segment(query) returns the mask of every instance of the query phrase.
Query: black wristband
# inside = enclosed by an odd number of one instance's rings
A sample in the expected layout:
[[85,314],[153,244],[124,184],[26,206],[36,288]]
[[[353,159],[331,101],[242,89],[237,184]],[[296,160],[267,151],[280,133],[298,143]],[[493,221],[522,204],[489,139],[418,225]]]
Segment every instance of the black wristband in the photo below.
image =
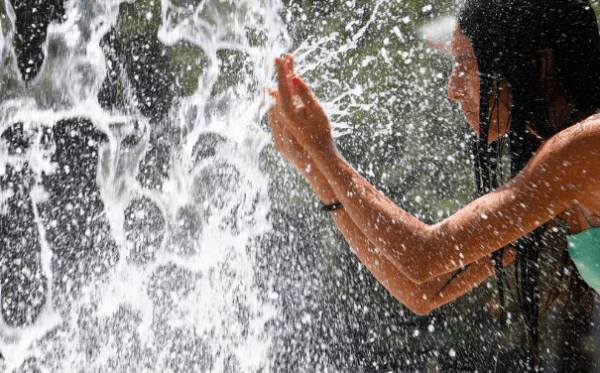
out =
[[342,208],[344,206],[339,202],[334,202],[330,204],[324,204],[321,200],[320,205],[320,210],[328,212],[337,210]]

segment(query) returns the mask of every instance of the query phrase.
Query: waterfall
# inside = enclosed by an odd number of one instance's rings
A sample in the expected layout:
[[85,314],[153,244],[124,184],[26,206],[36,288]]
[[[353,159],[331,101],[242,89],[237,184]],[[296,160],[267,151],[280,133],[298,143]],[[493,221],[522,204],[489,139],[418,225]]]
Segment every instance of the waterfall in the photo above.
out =
[[[4,0],[0,42],[2,73],[0,79],[0,232],[1,270],[0,289],[0,371],[11,372],[17,368],[68,372],[149,371],[266,372],[270,339],[265,329],[279,309],[257,286],[254,265],[258,236],[270,230],[268,178],[259,166],[259,155],[270,139],[261,122],[269,103],[263,88],[272,85],[274,70],[271,60],[289,47],[289,36],[278,14],[279,1],[171,0],[72,0],[33,8],[22,1]],[[30,25],[26,33],[17,31],[25,21]],[[45,35],[36,46],[37,35]]]

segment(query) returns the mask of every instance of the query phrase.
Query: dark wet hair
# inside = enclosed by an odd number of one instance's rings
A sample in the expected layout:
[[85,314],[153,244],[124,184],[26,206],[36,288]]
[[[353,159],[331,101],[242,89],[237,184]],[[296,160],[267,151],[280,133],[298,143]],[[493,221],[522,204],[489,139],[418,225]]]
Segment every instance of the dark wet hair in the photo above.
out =
[[[600,109],[600,37],[594,11],[587,0],[465,0],[459,10],[457,18],[460,30],[470,40],[477,60],[480,76],[480,138],[473,141],[476,184],[481,195],[497,187],[503,182],[501,157],[509,148],[510,176],[515,176],[526,164],[540,146],[541,142]],[[539,296],[537,292],[537,263],[540,252],[547,244],[543,236],[543,226],[516,242],[518,253],[515,269],[520,290],[520,304],[534,347],[538,338]],[[502,139],[489,146],[488,142],[490,97],[494,96],[493,105],[499,105],[498,87],[501,81],[509,84],[513,97],[508,138]],[[561,113],[568,115],[561,128],[556,128],[550,116],[555,114],[551,109],[553,98],[541,76],[543,61],[549,58],[553,60],[555,68],[552,75],[560,86],[560,94],[575,106],[573,113]],[[501,267],[502,250],[492,256],[498,271]],[[499,273],[499,287],[502,298],[502,277]]]
[[[541,138],[549,138],[564,128],[553,128],[548,119],[547,102],[540,77],[543,54],[550,52],[555,62],[557,79],[566,94],[574,104],[579,114],[590,115],[600,109],[600,37],[594,11],[587,0],[465,0],[458,13],[458,22],[461,30],[471,42],[476,56],[480,75],[480,144],[482,148],[487,147],[487,134],[489,127],[488,106],[490,95],[495,94],[494,85],[505,79],[510,86],[513,97],[510,132],[515,135],[511,139],[511,151],[524,152],[528,161],[535,149],[530,149],[528,138],[537,138],[526,130],[529,125]],[[514,171],[518,172],[524,165],[519,163]]]

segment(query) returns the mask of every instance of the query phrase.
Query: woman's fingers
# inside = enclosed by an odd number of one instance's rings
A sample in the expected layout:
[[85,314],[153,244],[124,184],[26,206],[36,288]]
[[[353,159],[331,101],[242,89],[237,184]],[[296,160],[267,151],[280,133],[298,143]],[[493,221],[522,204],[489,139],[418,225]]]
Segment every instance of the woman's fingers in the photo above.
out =
[[269,120],[269,124],[271,128],[275,147],[283,156],[297,166],[299,161],[305,157],[304,150],[289,130],[284,126],[282,121],[279,118],[278,110],[273,108],[268,111]]
[[270,94],[277,99],[276,107],[278,118],[285,129],[289,130],[294,140],[298,140],[302,147],[310,148],[314,145],[321,144],[332,141],[330,125],[326,114],[307,83],[293,72],[294,66],[294,61],[292,55],[288,54],[282,58],[275,59],[277,67],[278,86],[279,90],[275,93],[271,91]]
[[277,115],[277,111],[275,108],[271,108],[268,113],[269,119],[269,125],[271,128],[272,134],[275,144],[275,148],[280,151],[282,150],[283,136],[283,127],[281,121],[278,120]]
[[286,60],[277,58],[276,57],[275,61],[277,68],[278,83],[279,99],[280,106],[282,110],[287,111],[291,109],[292,105],[292,95],[288,81],[290,77],[288,76],[287,69],[285,66]]
[[301,99],[302,103],[306,106],[312,105],[315,101],[314,95],[311,90],[303,79],[299,77],[295,76],[292,80],[292,82],[296,89],[298,95]]
[[[275,148],[289,161],[297,167],[302,168],[306,167],[307,155],[303,147],[295,136],[294,132],[301,129],[307,108],[306,105],[302,105],[302,97],[299,97],[293,82],[295,75],[293,71],[294,67],[294,62],[292,54],[287,54],[282,58],[276,58],[275,62],[277,69],[278,89],[269,89],[269,95],[276,99],[276,103],[268,112],[268,119],[274,140]],[[303,81],[306,91],[311,92]]]
[[295,76],[294,71],[294,58],[292,54],[288,53],[282,58],[276,58],[275,63],[277,67],[277,71],[279,94],[280,101],[278,102],[281,109],[285,112],[290,112],[294,107],[294,97],[296,94],[295,88],[292,83],[292,78]]
[[[273,126],[275,125],[283,127],[290,125],[290,121],[288,116],[276,104],[268,111],[269,126],[274,130]],[[280,98],[279,92],[270,88],[269,93],[279,104]],[[298,111],[296,109],[296,114]]]

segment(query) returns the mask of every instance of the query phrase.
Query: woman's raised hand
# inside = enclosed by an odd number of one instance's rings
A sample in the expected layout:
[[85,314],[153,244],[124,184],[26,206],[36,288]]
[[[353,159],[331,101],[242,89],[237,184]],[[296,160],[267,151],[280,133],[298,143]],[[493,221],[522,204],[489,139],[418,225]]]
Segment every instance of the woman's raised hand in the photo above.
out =
[[317,152],[325,152],[334,148],[330,122],[324,110],[304,80],[294,73],[294,62],[292,54],[287,54],[281,59],[275,59],[278,79],[278,93],[271,93],[276,99],[276,105],[270,110],[278,112],[276,116],[270,114],[270,119],[276,117],[281,123],[308,153]]
[[[269,125],[271,129],[274,141],[275,147],[282,155],[282,156],[298,169],[302,173],[303,173],[310,169],[310,158],[308,154],[296,139],[284,125],[283,123],[285,119],[275,105],[268,112]],[[270,95],[277,99],[278,95],[278,91],[271,90]]]
[[[314,191],[321,200],[328,204],[337,200],[333,191],[321,172],[313,164],[313,160],[307,151],[290,131],[284,125],[284,121],[288,121],[276,106],[269,110],[269,122],[274,140],[275,147],[283,156],[287,160],[294,165],[310,184]],[[279,102],[279,93],[271,89],[270,94]]]

